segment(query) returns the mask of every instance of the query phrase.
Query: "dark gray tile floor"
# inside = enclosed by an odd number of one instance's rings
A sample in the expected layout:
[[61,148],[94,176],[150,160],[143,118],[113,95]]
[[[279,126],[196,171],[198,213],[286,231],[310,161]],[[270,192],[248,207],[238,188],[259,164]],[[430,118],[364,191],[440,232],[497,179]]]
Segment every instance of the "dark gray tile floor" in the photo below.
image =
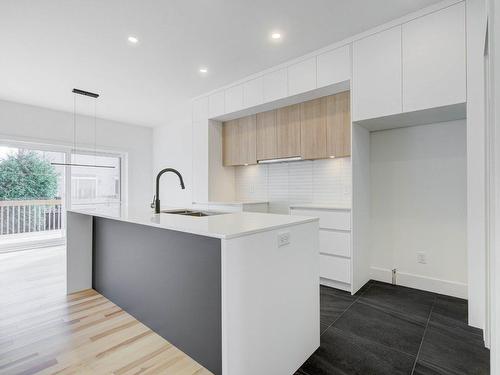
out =
[[339,290],[322,286],[320,290],[321,306],[320,322],[321,326],[321,346],[303,365],[295,375],[396,375],[400,374],[415,375],[489,375],[489,350],[485,349],[481,331],[467,325],[467,301],[423,291],[371,281],[354,296]]

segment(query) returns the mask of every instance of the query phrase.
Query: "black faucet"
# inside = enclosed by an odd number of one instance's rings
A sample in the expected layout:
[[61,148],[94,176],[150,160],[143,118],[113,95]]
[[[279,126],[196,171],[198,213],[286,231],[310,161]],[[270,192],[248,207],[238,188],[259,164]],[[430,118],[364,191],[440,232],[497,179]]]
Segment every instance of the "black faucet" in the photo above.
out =
[[160,213],[160,205],[159,186],[160,178],[164,173],[169,172],[175,173],[179,178],[181,187],[183,189],[185,189],[185,187],[182,176],[177,170],[170,168],[165,168],[159,172],[156,178],[156,194],[154,198],[153,199],[155,211],[156,214]]

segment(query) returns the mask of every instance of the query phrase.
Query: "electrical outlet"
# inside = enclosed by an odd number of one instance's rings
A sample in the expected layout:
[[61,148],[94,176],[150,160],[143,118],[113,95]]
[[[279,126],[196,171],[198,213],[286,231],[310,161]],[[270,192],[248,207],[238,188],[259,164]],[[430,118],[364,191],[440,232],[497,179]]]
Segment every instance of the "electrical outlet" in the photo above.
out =
[[427,262],[426,257],[426,253],[424,252],[417,252],[417,262],[421,264],[426,264]]
[[291,235],[290,232],[286,232],[278,234],[278,247],[286,246],[286,245],[290,244],[290,239]]

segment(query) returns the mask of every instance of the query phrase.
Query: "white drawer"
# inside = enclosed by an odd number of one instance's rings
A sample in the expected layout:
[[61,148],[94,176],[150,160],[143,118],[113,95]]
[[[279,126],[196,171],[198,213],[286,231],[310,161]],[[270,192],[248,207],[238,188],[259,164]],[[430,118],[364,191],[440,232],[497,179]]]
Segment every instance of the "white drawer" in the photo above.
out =
[[319,227],[326,229],[349,230],[351,229],[351,214],[349,210],[323,210],[301,209],[291,209],[292,215],[296,215],[314,217],[319,217]]
[[322,253],[341,256],[347,257],[351,257],[350,244],[350,232],[339,232],[328,230],[319,230],[319,244],[320,252]]
[[345,283],[351,283],[350,270],[350,260],[333,256],[320,254],[320,277]]

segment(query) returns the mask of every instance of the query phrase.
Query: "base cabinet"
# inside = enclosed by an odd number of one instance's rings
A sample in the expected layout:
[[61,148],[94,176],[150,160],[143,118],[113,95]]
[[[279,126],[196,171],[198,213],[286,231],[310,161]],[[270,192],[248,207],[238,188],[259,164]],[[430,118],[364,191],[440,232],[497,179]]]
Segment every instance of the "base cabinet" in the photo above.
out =
[[320,284],[331,286],[351,292],[352,275],[352,268],[351,264],[352,260],[351,241],[351,211],[347,209],[325,209],[309,208],[305,207],[291,207],[290,212],[293,215],[307,216],[319,218],[319,241],[320,263]]

